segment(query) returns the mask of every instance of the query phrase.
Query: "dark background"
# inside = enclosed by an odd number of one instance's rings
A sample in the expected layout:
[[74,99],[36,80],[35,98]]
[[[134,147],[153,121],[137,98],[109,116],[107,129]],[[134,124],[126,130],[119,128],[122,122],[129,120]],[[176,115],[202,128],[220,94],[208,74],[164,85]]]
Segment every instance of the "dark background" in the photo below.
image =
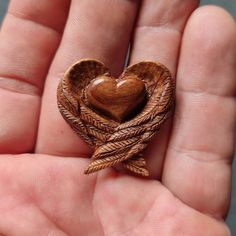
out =
[[[233,184],[232,201],[230,211],[227,219],[227,223],[231,229],[232,235],[236,235],[236,162],[235,160],[233,167],[234,171],[233,178]],[[204,4],[216,4],[221,6],[225,8],[236,18],[236,1],[234,0],[204,0],[200,2],[202,2],[202,6]],[[6,11],[9,0],[0,0],[0,23],[3,18]],[[20,1],[22,0],[18,0]]]

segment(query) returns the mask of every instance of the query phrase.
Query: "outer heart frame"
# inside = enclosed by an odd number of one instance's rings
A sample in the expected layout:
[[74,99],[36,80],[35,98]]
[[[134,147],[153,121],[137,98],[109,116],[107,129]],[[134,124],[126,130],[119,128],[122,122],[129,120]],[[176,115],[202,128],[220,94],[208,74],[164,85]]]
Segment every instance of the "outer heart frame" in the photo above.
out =
[[162,63],[147,61],[141,62],[130,66],[126,68],[120,77],[122,79],[131,75],[135,75],[145,83],[147,92],[147,102],[141,112],[131,119],[122,123],[117,122],[110,119],[99,114],[90,108],[86,99],[85,89],[90,82],[97,77],[103,75],[111,76],[107,67],[102,63],[96,60],[89,59],[85,59],[75,63],[68,69],[58,85],[57,97],[59,110],[64,118],[74,131],[89,145],[95,148],[92,158],[92,162],[85,171],[86,175],[105,168],[113,166],[120,163],[129,170],[137,174],[148,177],[149,173],[145,167],[146,163],[141,153],[166,119],[174,102],[175,92],[175,82],[168,69]]

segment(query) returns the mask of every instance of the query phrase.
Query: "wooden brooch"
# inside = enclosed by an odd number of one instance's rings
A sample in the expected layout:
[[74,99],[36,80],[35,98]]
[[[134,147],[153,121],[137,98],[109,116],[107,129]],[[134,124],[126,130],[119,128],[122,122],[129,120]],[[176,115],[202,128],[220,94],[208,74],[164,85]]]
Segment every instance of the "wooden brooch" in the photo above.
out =
[[110,167],[120,164],[130,171],[143,176],[148,176],[149,173],[146,167],[146,162],[142,155],[142,152],[158,130],[167,117],[174,101],[174,97],[175,83],[169,71],[164,65],[154,62],[141,62],[128,67],[118,79],[113,78],[108,69],[99,61],[86,59],[79,61],[69,68],[60,82],[58,88],[57,94],[59,110],[64,118],[75,132],[89,145],[95,148],[91,162],[85,171],[88,174]]

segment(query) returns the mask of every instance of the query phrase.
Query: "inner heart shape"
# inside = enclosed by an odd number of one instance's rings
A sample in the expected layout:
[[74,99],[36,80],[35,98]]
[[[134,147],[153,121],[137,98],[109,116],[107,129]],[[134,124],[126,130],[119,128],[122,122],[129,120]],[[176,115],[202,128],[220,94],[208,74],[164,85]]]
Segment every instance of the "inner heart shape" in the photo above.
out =
[[146,90],[144,82],[136,76],[127,76],[121,79],[115,79],[111,77],[103,75],[93,80],[89,84],[86,89],[86,94],[87,100],[90,106],[94,109],[100,113],[105,115],[118,122],[121,122],[127,119],[131,116],[136,112],[142,108],[145,101],[146,95]]

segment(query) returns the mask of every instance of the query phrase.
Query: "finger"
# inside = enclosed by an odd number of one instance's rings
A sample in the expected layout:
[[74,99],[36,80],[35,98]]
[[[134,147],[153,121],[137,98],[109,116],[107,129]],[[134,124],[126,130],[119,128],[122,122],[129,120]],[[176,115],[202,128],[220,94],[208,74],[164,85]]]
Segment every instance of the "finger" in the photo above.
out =
[[236,109],[234,97],[236,93],[236,83],[235,79],[236,69],[236,29],[234,20],[223,10],[216,7],[209,6],[198,9],[191,17],[185,29],[181,51],[177,80],[177,91],[176,112],[174,120],[173,132],[170,141],[163,176],[163,182],[170,190],[184,202],[198,210],[221,218],[226,212],[229,204],[230,192],[231,163],[233,154]]
[[51,68],[49,76],[47,80],[43,101],[37,144],[36,152],[42,153],[73,156],[87,156],[89,151],[87,146],[83,143],[81,139],[75,135],[71,129],[62,118],[57,108],[56,101],[56,91],[60,77],[71,64],[83,58],[92,58],[97,59],[105,63],[111,70],[114,75],[118,75],[122,70],[137,9],[138,1],[123,1],[117,0],[113,1],[101,0],[98,5],[96,0],[84,1],[72,1],[72,4],[67,24],[61,45]]
[[40,106],[40,95],[48,69],[55,51],[59,44],[67,13],[68,4],[67,0],[52,1],[44,0],[36,3],[30,0],[12,0],[8,12],[1,30],[0,45],[0,108],[0,122],[1,126],[0,131],[0,153],[17,153],[33,151],[38,123],[38,118]]
[[[130,63],[133,64],[139,61],[147,60],[158,61],[166,65],[170,70],[174,77],[177,63],[179,49],[183,30],[187,20],[192,11],[198,6],[198,0],[172,1],[173,0],[163,1],[147,0],[143,2],[139,18],[135,32],[133,45],[131,53],[131,58]],[[160,178],[161,175],[162,165],[165,154],[171,121],[169,119],[161,128],[157,136],[147,148],[145,155],[148,164],[148,168],[150,171],[151,177]]]

